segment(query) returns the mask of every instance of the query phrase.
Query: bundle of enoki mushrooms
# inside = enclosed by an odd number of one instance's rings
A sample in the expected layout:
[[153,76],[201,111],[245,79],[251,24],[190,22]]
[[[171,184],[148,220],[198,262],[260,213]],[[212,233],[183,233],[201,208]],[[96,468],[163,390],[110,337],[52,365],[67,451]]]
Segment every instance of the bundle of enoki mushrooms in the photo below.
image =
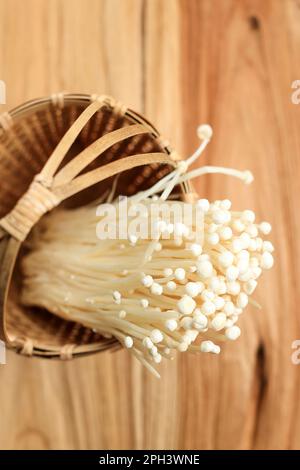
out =
[[[269,269],[273,266],[272,243],[261,238],[270,232],[271,226],[266,222],[256,223],[254,211],[246,210],[239,212],[231,210],[231,202],[227,199],[210,202],[206,199],[200,199],[192,204],[193,211],[203,217],[193,217],[189,226],[182,221],[158,215],[163,206],[165,215],[174,203],[172,192],[175,186],[194,177],[209,173],[221,173],[238,177],[247,184],[253,180],[252,174],[247,171],[205,166],[189,172],[188,167],[200,156],[213,134],[209,125],[199,126],[198,134],[202,141],[195,153],[151,188],[126,199],[113,200],[115,188],[100,203],[71,210],[59,209],[47,215],[36,228],[30,242],[30,252],[23,260],[24,282],[22,300],[25,305],[43,307],[54,314],[69,320],[78,322],[108,337],[114,337],[134,354],[150,371],[159,376],[154,366],[164,357],[170,358],[175,350],[182,351],[219,353],[222,340],[237,340],[241,332],[237,322],[250,300],[257,305],[251,298],[263,269]],[[137,207],[143,207],[138,213],[149,229],[147,238],[127,231],[126,237],[120,238],[119,228],[124,224],[132,227],[137,218]],[[184,202],[176,201],[177,207],[183,208]],[[103,236],[104,224],[107,232],[110,236]]]

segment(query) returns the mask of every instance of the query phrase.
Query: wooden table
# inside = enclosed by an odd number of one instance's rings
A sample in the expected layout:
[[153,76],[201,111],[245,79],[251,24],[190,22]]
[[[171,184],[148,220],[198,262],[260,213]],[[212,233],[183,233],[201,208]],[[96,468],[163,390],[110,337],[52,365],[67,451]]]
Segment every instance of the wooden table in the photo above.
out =
[[300,184],[300,105],[291,103],[292,82],[300,77],[300,3],[295,0],[26,0],[0,0],[0,78],[7,84],[7,106],[0,106],[3,111],[31,98],[61,90],[80,92],[108,93],[146,114],[179,151],[187,155],[198,145],[195,130],[199,123],[208,122],[214,126],[214,137],[201,162],[253,170],[256,180],[250,187],[228,177],[214,176],[200,178],[197,183],[199,194],[210,199],[230,198],[236,208],[255,208],[259,219],[267,219],[274,227],[272,239],[276,247],[276,266],[264,275],[255,296],[262,306],[261,311],[250,306],[241,321],[243,335],[239,341],[227,345],[220,356],[183,354],[174,361],[162,366],[162,377],[160,381],[150,376],[127,352],[107,353],[67,363],[24,358],[9,353],[6,366],[0,366],[0,447],[4,449],[73,449],[196,448],[200,449],[247,448],[300,448],[300,367],[291,363],[292,342],[300,337],[299,288],[300,227],[299,206]]

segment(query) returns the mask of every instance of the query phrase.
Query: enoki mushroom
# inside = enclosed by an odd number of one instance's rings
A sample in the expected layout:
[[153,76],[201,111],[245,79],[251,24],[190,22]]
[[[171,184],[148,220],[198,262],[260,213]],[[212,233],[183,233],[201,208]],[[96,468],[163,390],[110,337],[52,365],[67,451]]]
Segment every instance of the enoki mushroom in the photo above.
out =
[[[273,243],[262,239],[272,230],[268,222],[255,223],[255,214],[250,210],[232,211],[230,200],[218,200],[211,203],[205,199],[199,199],[192,204],[192,221],[190,225],[175,219],[172,209],[174,202],[170,195],[176,185],[193,177],[208,173],[221,173],[237,177],[249,184],[253,178],[251,173],[218,167],[204,167],[188,172],[188,167],[200,156],[210,139],[212,132],[210,126],[204,125],[197,131],[203,142],[194,154],[151,188],[127,199],[114,200],[108,213],[108,203],[113,199],[114,188],[106,201],[99,205],[92,205],[72,210],[59,209],[45,217],[35,230],[30,243],[30,251],[23,261],[24,281],[22,300],[26,305],[43,307],[56,315],[89,327],[105,336],[114,337],[134,354],[150,371],[159,376],[155,367],[162,359],[172,357],[173,350],[194,352],[219,353],[222,340],[237,340],[241,332],[237,322],[251,298],[263,269],[270,269],[273,264]],[[138,219],[137,208],[139,208],[139,227],[147,228],[147,237],[129,230]],[[176,201],[176,208],[184,212],[185,202]],[[125,224],[127,228],[126,236],[120,237],[120,228]],[[110,228],[105,232],[111,236],[103,237],[103,226]]]

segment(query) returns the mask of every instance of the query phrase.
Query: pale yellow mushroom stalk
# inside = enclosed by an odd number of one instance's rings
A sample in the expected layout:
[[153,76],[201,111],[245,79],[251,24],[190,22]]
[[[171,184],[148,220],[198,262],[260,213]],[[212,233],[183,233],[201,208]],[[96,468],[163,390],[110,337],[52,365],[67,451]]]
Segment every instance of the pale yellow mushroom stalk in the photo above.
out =
[[[230,201],[226,199],[210,203],[205,199],[200,199],[193,204],[193,214],[200,210],[201,216],[201,234],[194,218],[189,227],[184,223],[158,217],[155,221],[153,214],[163,205],[171,210],[173,202],[167,198],[178,182],[209,172],[219,172],[236,176],[247,183],[251,182],[252,173],[213,167],[203,167],[188,173],[187,169],[203,151],[211,136],[211,127],[201,125],[199,132],[202,142],[198,150],[180,166],[148,190],[127,199],[128,212],[124,213],[122,203],[115,199],[111,217],[117,217],[112,222],[106,215],[105,222],[119,227],[125,216],[128,222],[136,220],[136,215],[128,216],[142,202],[144,212],[143,216],[149,227],[155,227],[155,234],[150,230],[146,239],[129,233],[126,239],[119,239],[118,234],[112,239],[99,239],[95,233],[105,218],[101,215],[105,205],[89,206],[73,210],[59,209],[45,217],[36,229],[31,240],[30,252],[23,261],[24,283],[21,297],[24,304],[44,307],[54,314],[70,320],[78,322],[103,334],[115,337],[155,374],[159,375],[154,367],[165,357],[171,357],[173,351],[209,352],[220,353],[219,341],[237,339],[241,332],[237,323],[257,285],[262,270],[271,268],[273,264],[273,247],[271,242],[263,240],[262,236],[270,233],[271,227],[267,222],[256,224],[252,210],[232,211]],[[184,202],[176,202],[183,210]]]

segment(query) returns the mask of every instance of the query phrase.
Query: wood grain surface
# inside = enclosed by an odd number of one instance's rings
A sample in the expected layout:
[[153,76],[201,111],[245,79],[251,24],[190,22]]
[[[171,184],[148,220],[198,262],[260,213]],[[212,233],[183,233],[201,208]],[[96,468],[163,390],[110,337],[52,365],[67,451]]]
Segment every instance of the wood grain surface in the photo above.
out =
[[146,114],[181,153],[188,154],[198,145],[195,130],[199,123],[208,122],[214,126],[214,138],[202,161],[206,163],[253,170],[255,181],[250,187],[232,179],[218,176],[203,177],[196,182],[199,194],[210,199],[231,198],[235,208],[254,208],[259,219],[271,221],[273,228],[272,240],[276,248],[276,266],[262,277],[256,296],[263,309],[248,308],[241,321],[243,334],[238,342],[226,346],[220,356],[190,356],[183,354],[174,361],[162,366],[160,381],[150,376],[127,352],[106,353],[68,363],[24,358],[8,353],[7,365],[0,367],[0,449],[125,449],[147,448],[160,449],[295,449],[300,448],[300,367],[291,362],[292,342],[300,337],[299,289],[300,225],[299,209],[300,177],[300,106],[291,103],[291,83],[300,77],[300,2],[295,0],[55,0],[0,0],[0,78],[7,84],[7,106],[0,106],[3,111],[29,99],[61,90],[110,94]]

